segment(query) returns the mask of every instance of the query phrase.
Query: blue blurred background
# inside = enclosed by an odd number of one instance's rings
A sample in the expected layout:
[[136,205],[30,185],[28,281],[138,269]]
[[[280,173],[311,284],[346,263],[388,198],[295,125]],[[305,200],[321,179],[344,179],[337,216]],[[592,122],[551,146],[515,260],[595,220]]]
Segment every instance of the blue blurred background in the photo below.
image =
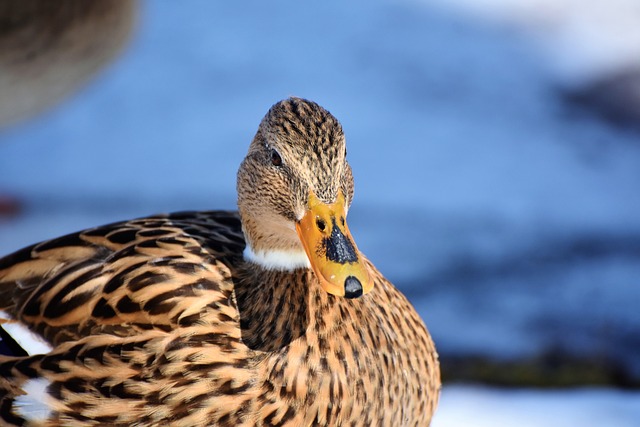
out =
[[[262,116],[274,102],[292,95],[313,99],[331,111],[343,123],[356,182],[356,197],[350,213],[350,227],[360,247],[392,282],[407,294],[425,320],[438,346],[446,379],[517,385],[610,385],[630,387],[640,385],[640,133],[640,83],[640,14],[634,0],[598,1],[586,5],[573,0],[551,2],[543,0],[370,1],[297,3],[284,1],[235,3],[147,1],[139,5],[133,35],[121,56],[60,105],[0,130],[0,194],[4,194],[5,216],[0,219],[0,256],[31,243],[106,222],[173,210],[235,209],[235,173]],[[457,399],[474,398],[475,389],[464,389]],[[440,426],[467,422],[443,416]],[[629,402],[640,405],[640,397],[625,395]]]

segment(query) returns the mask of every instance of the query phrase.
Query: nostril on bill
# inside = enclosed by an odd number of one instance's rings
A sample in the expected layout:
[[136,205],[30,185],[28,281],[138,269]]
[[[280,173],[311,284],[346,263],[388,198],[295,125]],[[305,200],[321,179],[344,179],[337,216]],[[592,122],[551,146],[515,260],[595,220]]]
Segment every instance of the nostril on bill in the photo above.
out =
[[361,283],[356,277],[352,276],[348,276],[345,281],[345,298],[356,298],[362,296],[363,292],[363,288]]

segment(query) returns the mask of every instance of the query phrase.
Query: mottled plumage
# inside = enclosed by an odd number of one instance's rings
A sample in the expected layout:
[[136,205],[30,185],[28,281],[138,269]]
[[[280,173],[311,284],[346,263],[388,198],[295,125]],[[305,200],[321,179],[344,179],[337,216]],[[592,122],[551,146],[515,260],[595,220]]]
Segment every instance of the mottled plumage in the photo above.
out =
[[[304,253],[295,231],[309,207],[308,194],[317,194],[323,206],[344,197],[349,205],[354,193],[340,125],[326,110],[311,102],[294,98],[277,103],[264,119],[238,175],[240,214],[222,211],[177,213],[122,222],[83,231],[29,247],[0,260],[0,310],[40,335],[54,347],[48,354],[0,358],[0,425],[131,426],[269,426],[273,425],[428,426],[436,405],[440,386],[437,356],[429,334],[411,304],[358,252],[357,257],[374,284],[369,292],[363,276],[353,273],[363,285],[360,296],[335,288],[350,298],[330,294],[318,279],[314,268],[271,266],[264,261],[247,261],[242,253],[249,244],[255,253]],[[328,228],[339,227],[342,217],[317,227],[331,239]],[[29,412],[36,395],[45,405]],[[344,223],[344,239],[352,239]],[[301,240],[307,232],[298,230]]]

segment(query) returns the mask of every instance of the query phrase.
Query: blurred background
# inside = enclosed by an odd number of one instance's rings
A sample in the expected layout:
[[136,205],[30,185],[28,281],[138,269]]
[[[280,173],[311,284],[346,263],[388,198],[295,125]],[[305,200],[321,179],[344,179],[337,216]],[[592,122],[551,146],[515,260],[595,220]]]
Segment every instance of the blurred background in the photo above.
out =
[[408,296],[426,322],[439,348],[445,384],[434,426],[637,426],[640,421],[640,6],[636,0],[404,0],[297,2],[176,2],[14,0],[0,8],[0,257],[37,241],[108,222],[174,210],[235,209],[235,174],[261,119],[273,102],[292,95],[312,99],[331,111],[343,123],[356,182],[356,197],[348,219],[359,248]]

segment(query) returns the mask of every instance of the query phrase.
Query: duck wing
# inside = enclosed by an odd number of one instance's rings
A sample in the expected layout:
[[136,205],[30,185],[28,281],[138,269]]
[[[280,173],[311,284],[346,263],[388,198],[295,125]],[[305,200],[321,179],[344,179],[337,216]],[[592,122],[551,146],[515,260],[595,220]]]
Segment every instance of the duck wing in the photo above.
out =
[[[234,212],[212,211],[208,212],[187,212],[155,216],[101,226],[30,246],[0,260],[0,318],[1,323],[20,322],[54,346],[95,334],[109,334],[121,337],[134,336],[148,330],[170,331],[176,327],[205,322],[207,315],[235,317],[229,302],[233,290],[234,266],[241,262],[242,252],[245,245],[238,214]],[[232,311],[226,314],[225,307]]]

